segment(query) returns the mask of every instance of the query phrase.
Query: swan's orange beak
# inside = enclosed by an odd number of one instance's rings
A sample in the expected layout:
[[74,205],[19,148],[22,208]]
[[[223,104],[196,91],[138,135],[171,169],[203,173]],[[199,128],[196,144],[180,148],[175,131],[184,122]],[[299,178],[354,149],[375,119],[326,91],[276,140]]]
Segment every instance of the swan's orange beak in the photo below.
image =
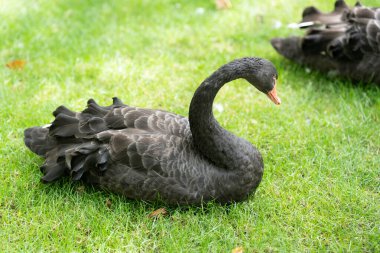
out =
[[277,95],[276,87],[276,83],[275,82],[274,88],[270,91],[267,93],[267,95],[271,100],[273,102],[277,105],[281,104],[281,100]]

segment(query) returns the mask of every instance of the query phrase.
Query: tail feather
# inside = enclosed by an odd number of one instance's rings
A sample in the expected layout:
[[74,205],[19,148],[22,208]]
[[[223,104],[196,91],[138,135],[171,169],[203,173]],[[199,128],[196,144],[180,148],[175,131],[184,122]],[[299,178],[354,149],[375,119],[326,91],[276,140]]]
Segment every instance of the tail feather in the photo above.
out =
[[75,116],[71,116],[68,114],[62,113],[58,113],[50,128],[49,134],[53,136],[66,137],[74,136],[78,131],[79,120]]
[[93,116],[103,117],[104,116],[108,113],[109,109],[109,108],[98,105],[94,99],[89,99],[87,103],[87,108],[83,111],[81,112],[84,114],[89,114]]
[[107,165],[109,154],[105,144],[93,141],[89,141],[81,144],[63,145],[58,145],[47,153],[47,158],[45,162],[41,167],[41,171],[44,175],[41,182],[48,183],[60,178],[66,174],[70,175],[73,181],[80,180],[84,174],[90,170],[97,171],[98,174],[107,169]]
[[49,134],[56,137],[69,137],[73,136],[78,137],[89,137],[95,134],[107,129],[107,125],[105,119],[105,117],[109,111],[113,108],[117,107],[124,106],[121,100],[115,97],[111,106],[100,106],[92,99],[88,100],[87,104],[87,108],[80,113],[75,113],[63,106],[58,107],[54,113],[55,119],[52,124],[50,128]]
[[40,168],[44,175],[41,179],[42,182],[47,183],[54,181],[60,178],[64,175],[66,171],[65,166],[65,162],[63,158],[59,158],[57,161],[51,164],[45,164]]
[[40,167],[41,171],[44,175],[41,179],[44,183],[52,182],[60,178],[66,174],[71,176],[72,180],[80,180],[85,173],[87,181],[87,174],[92,182],[96,182],[97,175],[107,169],[109,157],[109,152],[106,145],[102,141],[94,137],[94,135],[108,128],[104,119],[106,115],[112,108],[119,107],[125,105],[117,98],[113,98],[113,105],[105,107],[100,106],[92,99],[89,100],[87,109],[80,113],[74,112],[63,106],[58,107],[54,112],[55,119],[49,127],[35,127],[29,128],[24,131],[24,140],[27,147],[33,152],[46,158],[44,164]]
[[65,107],[65,106],[62,105],[58,107],[53,113],[53,114],[55,117],[60,114],[63,114],[68,115],[74,117],[75,117],[76,113]]
[[107,127],[106,123],[104,119],[99,117],[93,117],[79,123],[79,132],[86,134],[91,134],[98,133],[107,129]]

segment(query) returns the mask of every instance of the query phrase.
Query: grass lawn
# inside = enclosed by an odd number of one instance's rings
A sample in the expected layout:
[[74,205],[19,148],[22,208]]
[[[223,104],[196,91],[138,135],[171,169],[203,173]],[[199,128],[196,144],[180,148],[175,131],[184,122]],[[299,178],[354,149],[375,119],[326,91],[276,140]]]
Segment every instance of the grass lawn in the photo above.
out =
[[[0,252],[39,251],[54,252],[79,251],[166,252],[228,252],[237,247],[243,247],[245,252],[303,252],[307,251],[358,252],[380,252],[380,246],[380,89],[374,85],[355,85],[346,80],[329,78],[296,65],[276,54],[269,42],[270,37],[300,33],[287,29],[285,24],[300,20],[302,8],[313,3],[325,10],[331,10],[334,1],[314,0],[262,1],[235,0],[231,10],[217,11],[212,0],[180,1],[110,1],[38,0],[34,1],[2,0],[0,4],[0,239]],[[43,161],[23,145],[23,130],[27,127],[49,123],[53,118],[51,112],[62,103],[73,110],[83,110],[89,98],[93,98],[101,104],[110,104],[112,97],[118,95],[126,104],[150,108],[158,108],[186,115],[193,92],[202,80],[224,63],[242,56],[259,56],[271,60],[277,67],[280,78],[278,93],[284,103],[278,107],[244,81],[235,81],[222,89],[216,101],[219,105],[214,114],[223,126],[256,145],[263,155],[265,164],[264,178],[255,195],[245,202],[227,206],[210,203],[202,207],[168,208],[168,215],[155,220],[148,217],[151,212],[163,206],[125,199],[117,195],[95,189],[90,186],[64,180],[48,185],[38,182],[41,175],[39,168]],[[22,70],[9,69],[4,65],[15,59],[25,60],[27,65]],[[378,0],[367,0],[364,4],[375,5]],[[279,21],[283,24],[281,28],[275,28]]]

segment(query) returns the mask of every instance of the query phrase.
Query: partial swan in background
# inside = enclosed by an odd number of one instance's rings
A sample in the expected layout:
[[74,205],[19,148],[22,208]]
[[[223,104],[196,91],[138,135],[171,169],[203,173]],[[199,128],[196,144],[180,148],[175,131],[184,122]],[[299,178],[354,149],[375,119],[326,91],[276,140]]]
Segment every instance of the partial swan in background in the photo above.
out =
[[335,73],[352,79],[358,81],[380,83],[380,8],[365,7],[358,3],[354,7],[350,9],[343,0],[336,1],[334,10],[330,13],[323,13],[314,7],[308,7],[303,12],[303,17],[302,22],[294,26],[308,29],[304,37],[275,38],[271,40],[271,44],[275,48],[277,52],[289,59],[301,64],[304,64],[320,71]]

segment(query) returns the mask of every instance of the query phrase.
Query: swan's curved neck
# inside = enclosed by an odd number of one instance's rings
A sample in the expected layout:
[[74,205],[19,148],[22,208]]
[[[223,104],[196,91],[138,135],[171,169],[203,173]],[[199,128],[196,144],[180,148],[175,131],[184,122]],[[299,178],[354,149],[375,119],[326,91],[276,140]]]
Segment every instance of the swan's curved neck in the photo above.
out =
[[214,117],[212,110],[213,101],[220,88],[225,84],[236,79],[246,77],[249,71],[251,75],[259,69],[259,65],[257,69],[242,62],[235,61],[221,67],[203,82],[196,91],[191,102],[189,112],[189,121],[194,143],[197,149],[204,155],[218,166],[227,169],[236,169],[239,161],[244,160],[245,152],[241,152],[245,145],[250,145],[245,141],[222,128]]

